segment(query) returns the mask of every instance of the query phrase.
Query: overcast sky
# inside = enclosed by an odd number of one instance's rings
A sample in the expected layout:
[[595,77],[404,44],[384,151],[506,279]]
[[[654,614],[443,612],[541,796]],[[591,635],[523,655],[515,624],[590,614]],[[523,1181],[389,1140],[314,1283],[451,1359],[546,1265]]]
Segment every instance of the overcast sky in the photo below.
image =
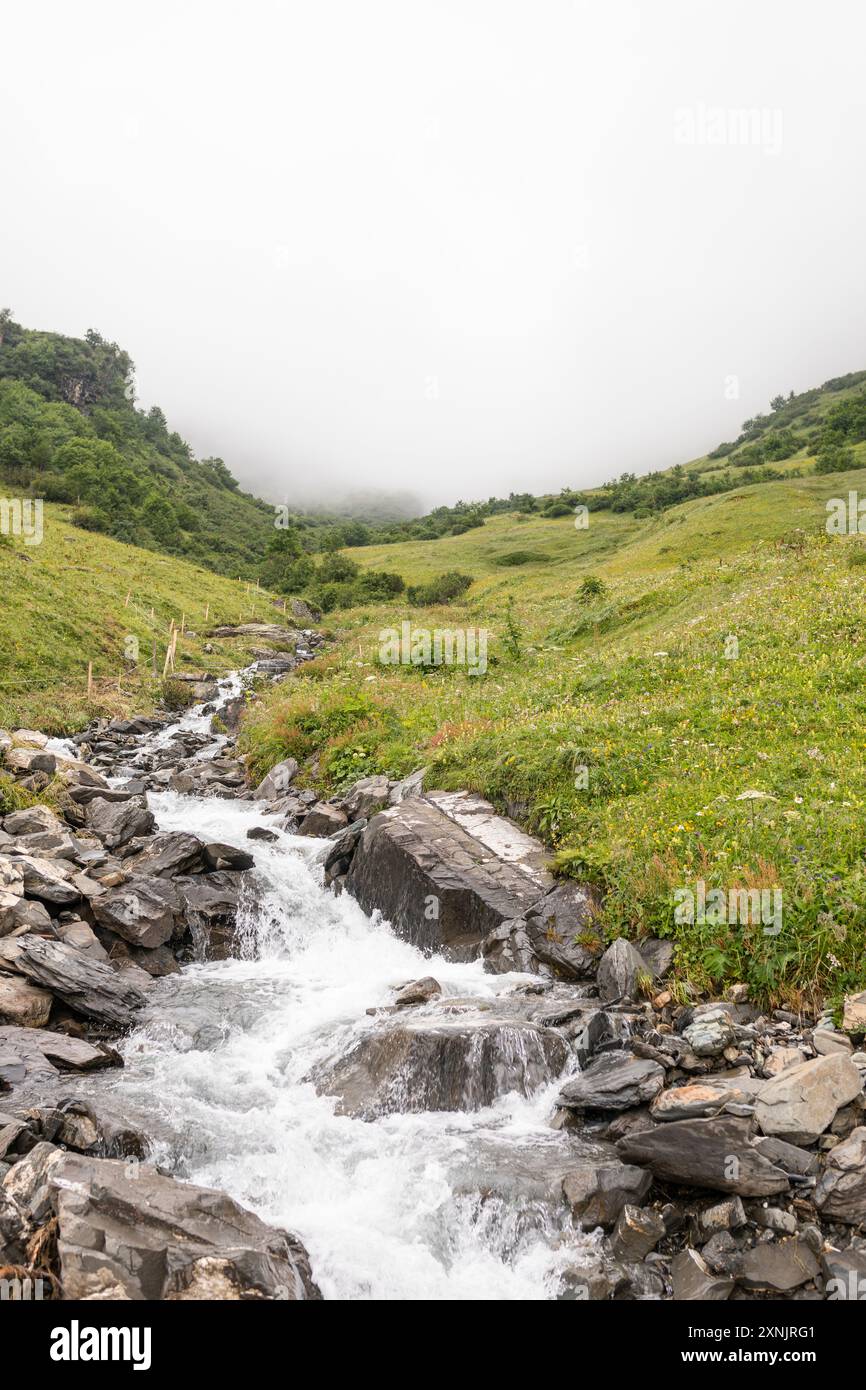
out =
[[853,0],[651,0],[306,0],[42,4],[4,9],[0,298],[25,325],[81,334],[91,325],[130,350],[141,404],[158,403],[199,455],[221,454],[245,485],[277,501],[371,487],[412,489],[427,503],[599,482],[624,470],[646,471],[703,454],[775,395],[866,366],[866,189],[864,171],[866,8]]

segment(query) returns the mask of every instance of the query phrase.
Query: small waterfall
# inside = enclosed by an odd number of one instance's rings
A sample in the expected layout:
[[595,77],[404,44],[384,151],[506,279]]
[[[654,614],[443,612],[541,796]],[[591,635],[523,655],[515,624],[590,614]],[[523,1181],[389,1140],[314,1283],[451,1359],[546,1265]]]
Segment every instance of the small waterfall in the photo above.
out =
[[[561,1192],[562,1173],[578,1162],[578,1138],[549,1128],[559,1075],[575,1063],[561,1035],[515,1022],[505,1002],[525,977],[485,974],[480,962],[460,963],[424,956],[344,894],[336,897],[322,888],[319,841],[289,835],[253,801],[189,796],[165,790],[148,797],[161,831],[181,830],[249,850],[255,857],[255,889],[241,904],[235,958],[194,963],[154,984],[141,1024],[124,1042],[125,1069],[88,1078],[83,1084],[154,1136],[157,1161],[187,1179],[224,1189],[273,1224],[297,1232],[310,1251],[315,1275],[327,1298],[540,1300],[553,1297],[594,1240],[574,1228]],[[424,1015],[369,1017],[367,1009],[388,1007],[397,986],[431,973],[442,986],[441,1006],[457,1045],[436,1055],[447,1073],[435,1083],[459,1098],[455,1109],[417,1108],[418,1067],[407,1070],[385,1111],[367,1120],[341,1112],[336,1096],[319,1092],[312,1078],[335,1066],[387,1025],[422,1028]],[[208,719],[199,708],[141,742],[138,758],[167,748],[177,731],[208,732]],[[459,1032],[463,1008],[489,1021],[485,1029]],[[248,839],[247,831],[258,825],[275,831],[275,841]],[[224,688],[226,700],[241,687],[237,677]]]

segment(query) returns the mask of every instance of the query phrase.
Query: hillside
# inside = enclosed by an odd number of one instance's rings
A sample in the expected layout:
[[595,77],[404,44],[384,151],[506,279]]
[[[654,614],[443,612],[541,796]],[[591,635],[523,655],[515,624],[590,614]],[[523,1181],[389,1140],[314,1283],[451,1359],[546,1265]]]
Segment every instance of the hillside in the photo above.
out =
[[128,353],[91,330],[83,340],[21,328],[5,310],[0,317],[0,487],[8,493],[74,504],[72,518],[79,527],[150,549],[182,557],[228,575],[254,578],[273,524],[274,506],[243,492],[221,458],[199,461],[156,406],[145,412],[134,406],[133,365]]
[[[187,628],[177,646],[176,669],[222,671],[236,667],[245,657],[236,643],[211,642],[212,652],[204,653],[205,612],[209,625],[258,619],[274,621],[271,597],[247,582],[227,579],[180,559],[153,553],[74,526],[68,519],[69,509],[55,504],[45,507],[42,543],[29,546],[23,538],[0,538],[0,727],[32,727],[54,734],[74,733],[97,715],[148,712],[162,689],[162,674],[171,623]],[[87,668],[92,661],[94,686],[90,700],[87,695]],[[155,643],[157,678],[152,678]],[[127,659],[138,650],[138,661]]]
[[[827,500],[866,486],[866,471],[757,484],[685,503],[646,520],[607,511],[591,514],[587,530],[576,529],[571,518],[499,516],[462,536],[351,552],[361,567],[386,563],[411,584],[455,568],[475,580],[463,599],[446,607],[412,607],[404,599],[339,615],[341,648],[305,669],[291,687],[268,694],[247,725],[246,744],[261,769],[283,756],[317,757],[316,776],[335,789],[376,770],[399,776],[425,764],[430,785],[477,790],[540,834],[555,852],[561,871],[595,882],[604,894],[603,920],[608,933],[673,935],[674,892],[703,878],[710,887],[782,887],[786,925],[779,936],[765,936],[760,924],[677,928],[679,977],[701,987],[743,979],[778,1000],[801,1001],[819,986],[832,997],[861,984],[866,925],[865,828],[866,764],[857,752],[866,704],[863,685],[866,554],[858,537],[830,537],[825,530]],[[488,671],[475,677],[459,666],[382,665],[379,634],[406,621],[416,628],[487,628],[490,634]]]

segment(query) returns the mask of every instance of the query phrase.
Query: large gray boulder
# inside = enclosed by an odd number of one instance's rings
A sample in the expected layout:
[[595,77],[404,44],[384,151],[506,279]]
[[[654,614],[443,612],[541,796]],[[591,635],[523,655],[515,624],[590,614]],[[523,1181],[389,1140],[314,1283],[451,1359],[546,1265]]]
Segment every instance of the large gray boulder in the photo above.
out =
[[142,876],[157,876],[169,878],[181,874],[201,873],[205,868],[204,849],[203,843],[197,836],[183,832],[165,832],[155,836],[147,842],[141,851],[133,856],[128,856],[123,865],[133,873]]
[[756,1117],[764,1135],[779,1137],[795,1145],[815,1142],[831,1123],[840,1108],[854,1099],[863,1089],[863,1081],[856,1066],[846,1054],[838,1053],[823,1056],[786,1069],[762,1087],[756,1102]]
[[760,1152],[754,1143],[754,1125],[748,1120],[723,1116],[711,1119],[682,1120],[631,1133],[618,1141],[617,1150],[623,1161],[648,1168],[656,1178],[694,1187],[734,1193],[743,1196],[764,1196],[788,1190],[788,1176]]
[[[312,1279],[308,1255],[296,1237],[269,1227],[222,1192],[176,1181],[145,1164],[54,1151],[42,1157],[40,1179],[48,1188],[57,1223],[57,1248],[64,1298],[74,1300],[289,1301],[322,1297]],[[14,1191],[17,1165],[10,1170],[5,1182]]]
[[86,807],[85,818],[87,827],[111,850],[119,848],[135,837],[149,835],[157,825],[144,797],[131,797],[124,801],[116,802],[101,797],[90,802]]
[[468,793],[431,792],[402,802],[372,817],[359,840],[346,877],[346,888],[368,913],[378,909],[399,935],[427,952],[441,951],[455,959],[471,959],[478,955],[483,938],[501,923],[522,917],[554,884],[546,865],[547,851],[480,798]]
[[61,941],[51,941],[30,933],[0,941],[0,967],[23,976],[35,983],[46,988],[83,1016],[119,1027],[130,1026],[136,1011],[145,1005],[145,996],[140,990],[108,965]]
[[336,1065],[320,1069],[313,1079],[320,1093],[338,1097],[337,1112],[369,1120],[390,1112],[409,1113],[428,1111],[473,1111],[491,1105],[497,1098],[514,1090],[529,1096],[560,1074],[568,1058],[568,1046],[560,1034],[523,1020],[468,1021],[457,1016],[440,1020],[427,1019],[370,1030]]
[[553,888],[528,909],[525,917],[501,923],[486,936],[480,945],[486,969],[492,973],[515,971],[544,974],[563,979],[585,979],[594,975],[597,961],[593,928],[593,903],[588,889],[576,883],[562,883]]
[[52,860],[26,854],[15,857],[13,871],[18,870],[22,877],[24,894],[58,906],[66,906],[79,901],[81,894],[74,881],[74,871],[62,861]]
[[149,948],[161,946],[171,938],[180,908],[180,896],[172,881],[159,878],[149,878],[136,875],[130,877],[123,885],[110,889],[92,903],[92,911],[97,923],[133,945]]

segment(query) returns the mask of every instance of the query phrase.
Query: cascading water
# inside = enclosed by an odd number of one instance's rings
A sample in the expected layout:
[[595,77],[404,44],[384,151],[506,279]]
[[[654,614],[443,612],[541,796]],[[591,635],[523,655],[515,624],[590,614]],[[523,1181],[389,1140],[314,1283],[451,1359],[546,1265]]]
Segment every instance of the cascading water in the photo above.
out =
[[[297,1233],[310,1251],[315,1277],[327,1299],[542,1299],[556,1296],[561,1277],[595,1242],[574,1229],[557,1189],[573,1140],[548,1126],[556,1084],[545,1085],[529,1099],[513,1093],[476,1112],[393,1113],[368,1121],[335,1114],[335,1101],[306,1081],[311,1069],[344,1056],[376,1022],[365,1010],[390,1004],[393,988],[421,975],[434,975],[447,996],[494,1001],[527,977],[485,975],[480,963],[458,964],[422,954],[364,913],[352,899],[323,890],[317,858],[323,842],[286,834],[254,802],[186,796],[164,791],[149,798],[161,830],[181,830],[251,850],[256,861],[257,894],[240,914],[240,958],[187,966],[181,973],[155,982],[142,1022],[124,1043],[125,1070],[93,1077],[86,1086],[104,1099],[109,1087],[123,1115],[139,1122],[155,1142],[155,1160],[182,1177],[225,1190],[269,1222]],[[203,731],[199,709],[141,746],[164,746],[178,729]],[[274,842],[251,841],[245,832],[256,824],[276,830]]]

